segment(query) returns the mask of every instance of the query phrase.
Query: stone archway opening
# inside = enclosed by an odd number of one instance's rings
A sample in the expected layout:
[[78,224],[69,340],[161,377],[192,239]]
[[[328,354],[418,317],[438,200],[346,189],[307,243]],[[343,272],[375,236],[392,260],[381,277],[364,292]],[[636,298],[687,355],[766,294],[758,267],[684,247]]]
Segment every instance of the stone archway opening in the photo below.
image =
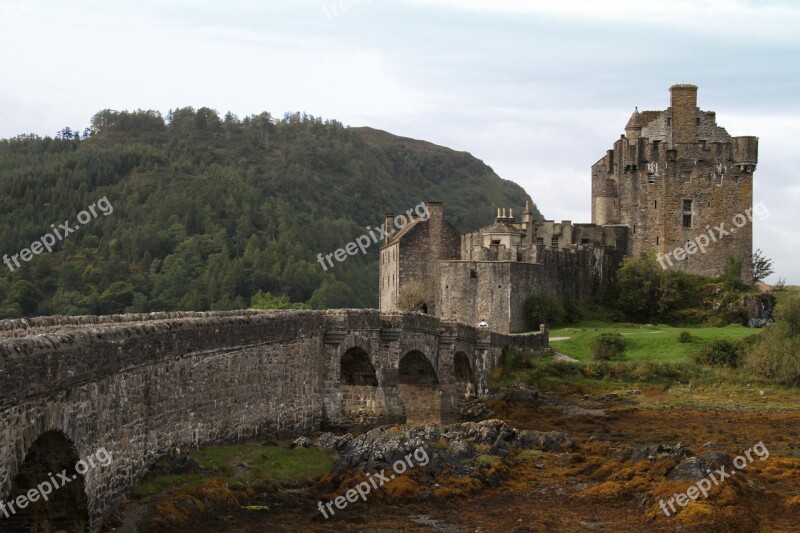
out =
[[464,397],[472,397],[475,393],[475,381],[473,369],[468,357],[464,352],[457,352],[454,356],[454,379],[458,389],[459,393],[464,395]]
[[87,531],[89,526],[88,500],[86,495],[84,477],[75,470],[79,458],[72,442],[60,431],[46,432],[34,442],[29,451],[14,480],[10,494],[4,500],[4,508],[0,510],[0,529],[11,531],[34,531],[44,533],[52,533],[62,531]]
[[424,423],[439,422],[441,418],[441,399],[439,381],[434,368],[425,355],[421,352],[413,350],[404,355],[399,364],[399,384],[400,396],[405,408],[406,418],[406,423]]
[[362,348],[354,347],[346,351],[342,356],[340,362],[340,381],[339,390],[342,401],[342,414],[349,417],[353,417],[359,420],[382,414],[384,410],[380,400],[377,374],[368,354]]

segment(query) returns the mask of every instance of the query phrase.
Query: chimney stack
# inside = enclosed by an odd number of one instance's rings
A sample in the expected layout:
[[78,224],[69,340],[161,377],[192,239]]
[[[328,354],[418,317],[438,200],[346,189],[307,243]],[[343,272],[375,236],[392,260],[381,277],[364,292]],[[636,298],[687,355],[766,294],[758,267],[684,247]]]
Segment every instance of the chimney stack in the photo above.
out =
[[391,237],[393,233],[394,219],[394,215],[391,213],[386,213],[385,216],[385,242],[388,242]]

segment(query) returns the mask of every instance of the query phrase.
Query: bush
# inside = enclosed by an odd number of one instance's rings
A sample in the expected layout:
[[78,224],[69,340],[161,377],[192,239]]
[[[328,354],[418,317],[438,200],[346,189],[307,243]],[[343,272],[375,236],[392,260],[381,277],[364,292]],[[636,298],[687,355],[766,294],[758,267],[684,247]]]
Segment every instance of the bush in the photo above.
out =
[[592,353],[595,360],[610,360],[620,356],[624,353],[626,346],[623,337],[617,333],[603,333],[593,340],[591,344]]
[[679,332],[678,338],[678,342],[681,343],[688,343],[692,341],[693,337],[689,331],[683,331]]
[[779,384],[789,386],[800,386],[800,337],[782,335],[779,329],[773,326],[766,329],[752,346],[745,354],[743,360],[743,366],[746,371],[766,379],[772,380]]
[[765,329],[755,340],[749,337],[742,340],[743,364],[746,370],[766,379],[773,380],[782,385],[795,386],[800,385],[800,294],[786,294],[782,292],[779,296],[775,308],[776,324]]
[[569,300],[563,305],[564,311],[564,324],[575,324],[579,322],[584,318],[584,314],[583,310],[580,305],[579,305],[573,301]]
[[698,364],[716,366],[727,366],[731,368],[735,368],[739,366],[741,359],[741,353],[739,347],[732,342],[725,339],[715,339],[695,354],[694,361]]
[[512,346],[508,346],[503,351],[500,358],[500,376],[504,377],[516,371],[531,368],[531,364],[528,358],[524,355],[522,351]]
[[785,336],[800,336],[800,294],[786,294],[778,297],[774,313],[778,327]]
[[565,313],[564,308],[558,300],[549,295],[540,293],[532,295],[525,301],[525,315],[527,318],[530,326],[534,329],[538,329],[540,324],[546,324],[550,327],[554,327],[563,324],[565,320]]

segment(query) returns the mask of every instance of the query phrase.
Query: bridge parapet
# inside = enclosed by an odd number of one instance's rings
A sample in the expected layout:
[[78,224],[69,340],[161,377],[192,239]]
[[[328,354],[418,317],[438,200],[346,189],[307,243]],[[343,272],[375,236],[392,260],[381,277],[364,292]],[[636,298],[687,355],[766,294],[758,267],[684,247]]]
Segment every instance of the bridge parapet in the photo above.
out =
[[457,415],[460,396],[482,392],[505,346],[516,345],[530,350],[547,348],[546,331],[527,336],[509,336],[417,313],[382,313],[374,310],[300,311],[245,311],[238,312],[138,314],[107,317],[48,317],[0,322],[0,498],[16,493],[13,484],[19,470],[36,471],[24,461],[43,454],[29,452],[39,442],[71,442],[78,457],[87,457],[102,446],[114,456],[112,466],[86,475],[87,516],[93,531],[158,458],[178,447],[183,449],[268,435],[292,435],[316,432],[327,420],[406,421],[415,417],[429,421],[450,421]]

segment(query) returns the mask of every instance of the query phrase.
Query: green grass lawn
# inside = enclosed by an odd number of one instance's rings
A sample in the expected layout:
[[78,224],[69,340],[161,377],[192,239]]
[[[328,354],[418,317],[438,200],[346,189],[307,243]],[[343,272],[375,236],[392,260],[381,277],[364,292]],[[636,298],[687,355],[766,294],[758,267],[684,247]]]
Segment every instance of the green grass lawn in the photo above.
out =
[[333,464],[331,452],[317,448],[290,448],[279,446],[267,446],[260,442],[254,441],[241,444],[206,447],[189,453],[201,467],[210,470],[210,475],[203,473],[195,473],[179,475],[167,474],[149,478],[136,487],[133,494],[137,498],[143,498],[169,489],[173,491],[182,490],[206,481],[211,477],[222,477],[226,482],[249,485],[265,481],[272,481],[291,484],[306,482],[317,478],[331,470]]
[[[762,330],[753,329],[738,325],[731,325],[723,328],[705,327],[675,327],[664,325],[621,324],[595,321],[587,321],[574,326],[550,330],[550,338],[570,337],[566,340],[550,340],[551,347],[557,352],[565,354],[584,362],[592,361],[592,354],[590,344],[600,333],[620,333],[626,341],[624,360],[631,361],[678,362],[688,360],[705,345],[715,339],[725,339],[733,341],[758,333]],[[679,343],[677,339],[680,331],[689,331],[694,339],[687,343]]]

